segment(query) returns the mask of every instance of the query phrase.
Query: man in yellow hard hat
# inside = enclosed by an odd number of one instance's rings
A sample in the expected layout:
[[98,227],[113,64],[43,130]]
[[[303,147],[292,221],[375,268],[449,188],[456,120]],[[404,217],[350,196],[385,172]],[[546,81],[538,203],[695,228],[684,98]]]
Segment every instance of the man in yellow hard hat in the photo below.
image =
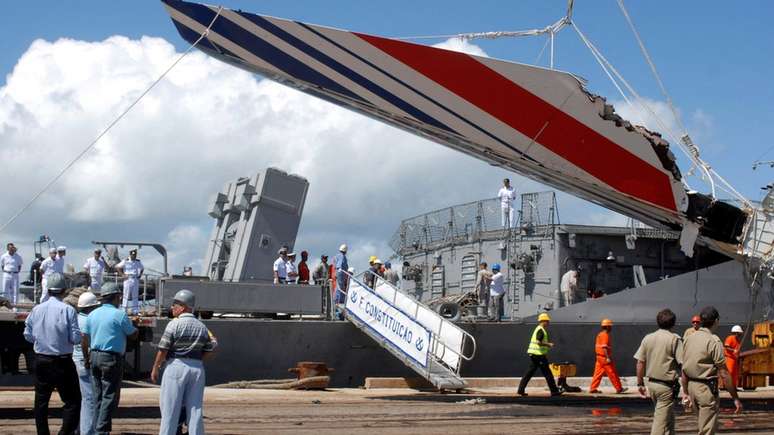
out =
[[521,379],[518,389],[518,394],[522,396],[527,396],[525,389],[529,381],[539,367],[540,368],[546,380],[546,382],[551,392],[551,396],[556,396],[561,395],[549,366],[546,354],[554,344],[550,342],[547,328],[550,322],[550,316],[546,313],[541,313],[538,317],[538,324],[532,334],[527,353],[531,360],[531,364],[527,372]]
[[613,324],[610,319],[603,319],[601,323],[601,330],[596,338],[595,347],[596,360],[595,364],[595,368],[590,387],[590,393],[601,393],[598,389],[603,376],[607,375],[616,391],[616,393],[624,393],[627,389],[622,387],[618,374],[612,359],[612,346],[610,334]]

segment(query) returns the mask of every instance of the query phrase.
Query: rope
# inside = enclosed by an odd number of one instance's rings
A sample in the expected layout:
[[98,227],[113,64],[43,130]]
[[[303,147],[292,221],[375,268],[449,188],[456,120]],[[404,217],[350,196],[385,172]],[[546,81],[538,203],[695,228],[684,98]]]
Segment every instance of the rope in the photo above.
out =
[[[572,26],[600,64],[604,63],[635,99],[640,107],[649,113],[657,123],[659,127],[663,130],[678,147],[696,166],[700,167],[706,176],[711,188],[712,196],[716,198],[716,192],[714,179],[707,165],[698,156],[686,149],[684,144],[676,136],[644,101],[643,99],[616,69],[587,38],[574,21]],[[612,77],[609,71],[603,65],[603,69],[628,104],[635,107],[629,98],[627,98],[616,81]],[[732,192],[727,192],[733,195],[739,195],[732,187]],[[747,201],[741,195],[740,199]]]
[[208,36],[210,30],[213,25],[222,12],[223,7],[219,7],[215,16],[206,29],[192,45],[184,52],[153,82],[116,118],[85,148],[71,160],[59,172],[18,211],[0,227],[0,233],[16,221],[16,219],[26,211],[46,192],[58,181],[64,176],[66,172],[70,169],[88,153],[93,149],[100,139],[104,136],[134,108],[172,69],[189,54],[192,49],[203,39]]
[[672,100],[663,83],[657,71],[656,67],[649,54],[643,42],[639,33],[635,27],[633,22],[625,7],[623,0],[617,0],[618,5],[627,21],[629,26],[632,31],[644,57],[650,67],[652,73],[675,119],[683,133],[687,135],[688,133],[674,105]]

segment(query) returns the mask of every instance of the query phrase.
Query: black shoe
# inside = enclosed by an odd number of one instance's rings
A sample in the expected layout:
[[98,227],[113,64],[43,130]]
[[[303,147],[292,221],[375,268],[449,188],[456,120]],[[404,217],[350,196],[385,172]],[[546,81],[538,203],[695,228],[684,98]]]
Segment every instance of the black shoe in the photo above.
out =
[[562,392],[560,391],[552,391],[550,395],[551,395],[551,397],[561,396],[562,394]]
[[520,396],[525,397],[529,395],[527,393],[523,391],[519,391],[517,394]]

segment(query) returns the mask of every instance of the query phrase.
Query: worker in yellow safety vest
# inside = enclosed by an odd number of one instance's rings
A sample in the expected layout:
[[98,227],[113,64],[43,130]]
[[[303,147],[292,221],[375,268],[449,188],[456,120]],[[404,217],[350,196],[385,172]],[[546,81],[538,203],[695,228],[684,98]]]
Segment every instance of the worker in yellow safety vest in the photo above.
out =
[[527,396],[525,389],[529,381],[539,367],[542,372],[551,392],[551,396],[557,396],[561,394],[560,390],[557,388],[555,380],[549,366],[548,360],[546,356],[550,349],[554,345],[549,339],[547,328],[550,322],[550,316],[546,313],[541,313],[538,317],[538,324],[532,334],[527,352],[531,362],[530,366],[527,372],[521,379],[518,389],[518,394],[522,396]]

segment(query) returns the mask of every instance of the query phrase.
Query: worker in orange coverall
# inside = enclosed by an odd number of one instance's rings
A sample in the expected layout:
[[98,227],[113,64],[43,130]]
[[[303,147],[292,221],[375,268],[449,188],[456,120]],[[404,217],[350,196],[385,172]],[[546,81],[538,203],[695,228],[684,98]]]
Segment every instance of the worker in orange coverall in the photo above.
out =
[[726,365],[730,376],[734,383],[734,386],[737,386],[739,381],[739,355],[741,348],[741,339],[744,331],[740,325],[734,325],[731,330],[732,334],[727,337],[724,342],[724,353],[726,360]]
[[599,386],[603,376],[607,375],[616,390],[616,393],[624,393],[627,389],[622,387],[621,383],[614,364],[612,360],[612,349],[610,333],[612,328],[613,322],[609,319],[602,319],[601,326],[602,329],[596,337],[595,348],[596,359],[595,368],[591,383],[589,393],[600,393]]

